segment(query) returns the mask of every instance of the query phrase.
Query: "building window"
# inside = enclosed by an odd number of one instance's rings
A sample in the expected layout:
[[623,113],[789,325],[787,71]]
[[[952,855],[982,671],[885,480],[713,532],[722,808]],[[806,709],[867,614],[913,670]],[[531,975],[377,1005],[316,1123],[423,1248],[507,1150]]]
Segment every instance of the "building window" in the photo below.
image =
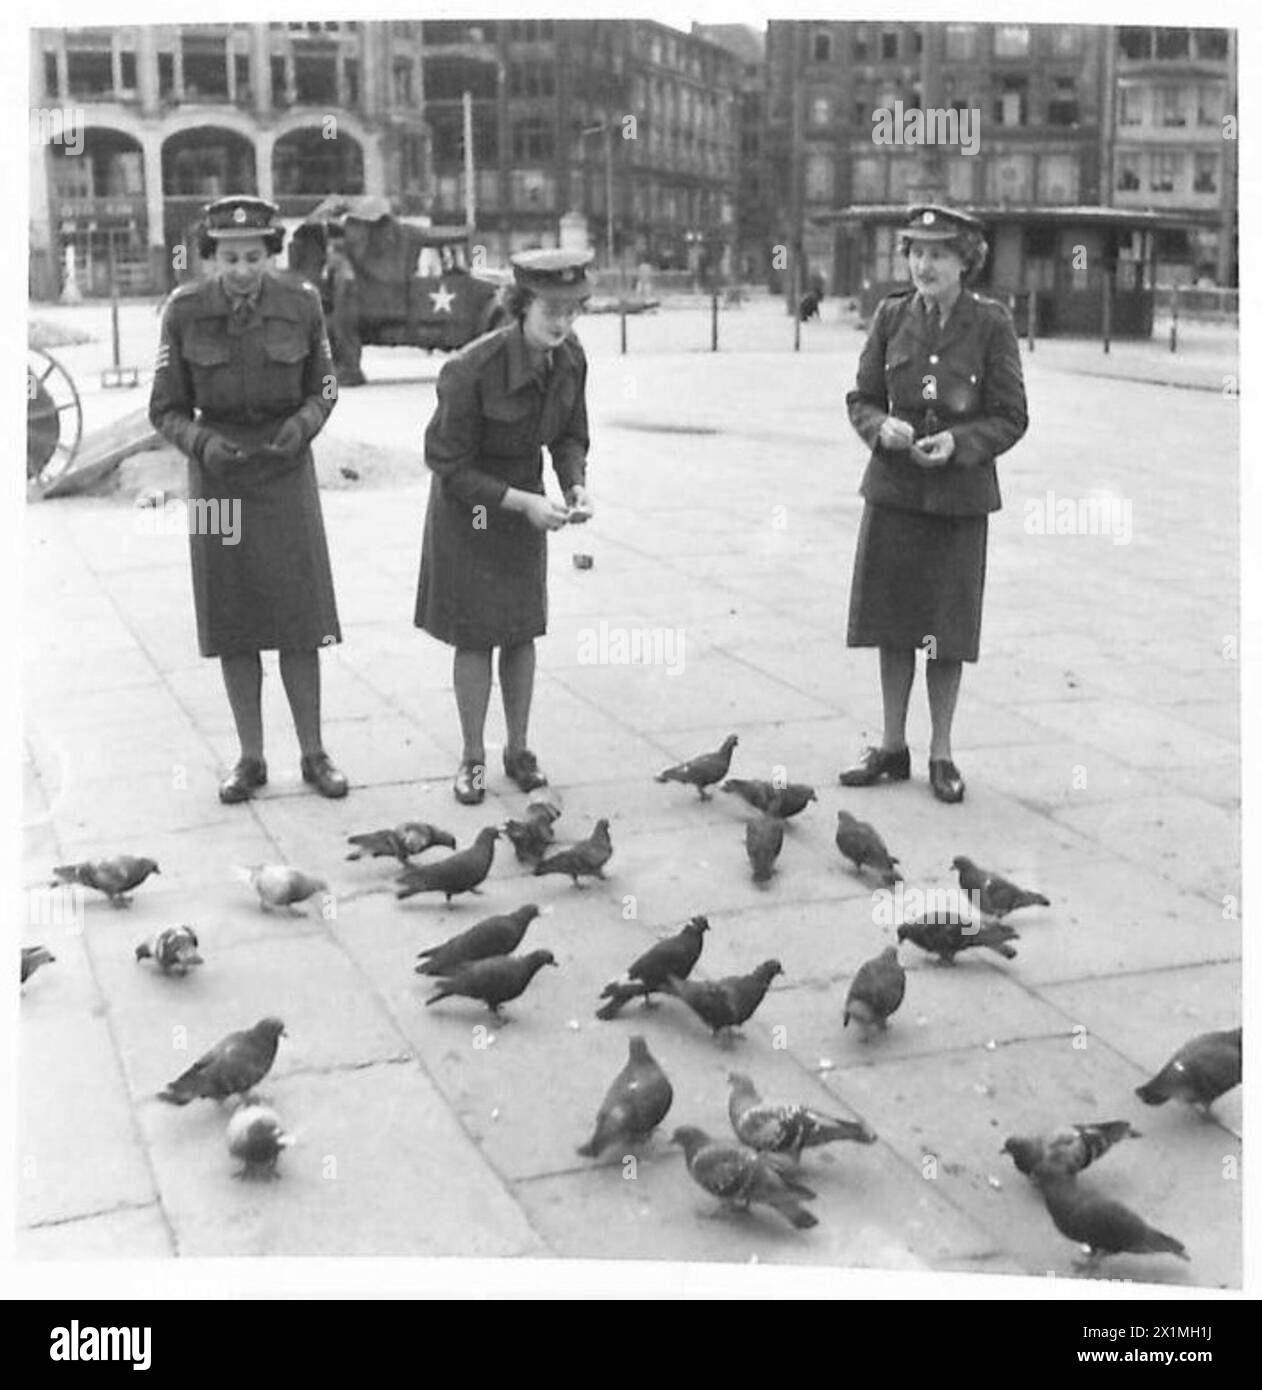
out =
[[294,77],[297,103],[311,105],[336,105],[338,99],[335,56],[331,53],[321,54],[298,52],[294,58]]
[[1218,168],[1219,156],[1215,153],[1196,153],[1194,157],[1193,192],[1203,194],[1216,194],[1218,190]]
[[45,93],[51,97],[59,96],[59,89],[57,55],[53,52],[44,52],[44,75]]
[[994,119],[996,123],[1006,126],[1021,126],[1026,124],[1028,116],[1028,77],[1007,77],[1001,79],[1000,92],[994,103]]
[[883,60],[896,60],[898,56],[898,31],[883,30],[881,36],[881,46],[880,55]]
[[818,31],[813,35],[812,52],[812,59],[816,62],[827,63],[832,61],[832,34],[826,31]]
[[194,36],[186,33],[182,39],[184,96],[192,100],[209,100],[226,98],[228,94],[226,40],[221,37]]
[[967,203],[973,201],[974,196],[973,181],[973,169],[976,161],[972,157],[961,155],[948,156],[947,172],[948,176],[948,191],[950,199],[957,203]]
[[1078,199],[1078,157],[1071,154],[1044,155],[1039,161],[1038,180],[1038,197],[1041,204],[1072,204]]
[[92,99],[107,96],[112,93],[113,83],[112,59],[108,46],[103,50],[67,50],[67,60],[68,96]]
[[1057,78],[1055,82],[1055,93],[1048,105],[1048,125],[1073,126],[1079,122],[1079,105],[1076,94],[1076,84],[1074,78]]
[[1152,57],[1152,32],[1149,28],[1129,27],[1119,28],[1118,43],[1122,58],[1133,60],[1146,59]]
[[1158,124],[1167,127],[1181,127],[1187,124],[1183,106],[1183,96],[1181,88],[1170,86],[1157,89],[1157,108]]
[[977,30],[974,24],[948,23],[946,27],[944,49],[945,59],[957,61],[974,59],[976,53],[977,39]]
[[1229,35],[1225,29],[1203,29],[1195,29],[1197,58],[1219,61],[1227,60],[1229,48]]
[[521,211],[547,213],[553,209],[555,202],[554,179],[542,169],[513,169],[510,176],[510,191],[511,207]]
[[1024,203],[1030,201],[1033,192],[1031,175],[1032,171],[1032,157],[1024,153],[996,157],[991,160],[987,169],[988,177],[987,195],[992,201]]
[[1118,93],[1118,125],[1134,127],[1144,124],[1143,93],[1140,88],[1131,86],[1121,86]]
[[357,106],[359,101],[359,69],[358,60],[353,58],[345,58],[343,62],[343,75],[345,87],[345,99],[348,106]]
[[524,163],[550,160],[554,153],[553,127],[551,123],[542,117],[536,116],[520,120],[514,124],[512,137],[514,160],[519,163]]
[[855,100],[853,114],[854,124],[861,126],[869,123],[872,118],[872,108],[870,102],[864,99]]
[[889,166],[889,199],[894,202],[901,202],[907,199],[908,191],[919,172],[918,162],[912,157],[896,157],[891,160]]
[[1220,124],[1223,112],[1223,92],[1220,86],[1203,86],[1197,88],[1197,126],[1215,126]]
[[1189,57],[1190,31],[1186,29],[1170,28],[1159,28],[1156,32],[1156,58],[1161,59],[1177,59]]
[[912,56],[920,57],[923,51],[923,31],[917,28],[912,31],[911,37],[912,41]]
[[1174,153],[1154,152],[1151,158],[1150,179],[1150,191],[1168,193],[1174,192],[1181,162],[1179,155]]
[[1071,56],[1080,53],[1082,41],[1082,30],[1080,26],[1069,24],[1050,25],[1051,31],[1051,51],[1056,56]]
[[1029,27],[1024,25],[998,25],[995,31],[995,57],[1026,57],[1029,53],[1029,42],[1030,34]]
[[811,103],[810,112],[811,124],[819,126],[828,125],[832,118],[831,102],[828,97],[813,97]]
[[1134,192],[1139,191],[1141,184],[1140,179],[1139,156],[1133,153],[1120,153],[1117,157],[1117,178],[1116,185],[1118,191]]
[[855,28],[852,41],[852,59],[857,63],[863,63],[868,61],[870,56],[870,42],[867,27],[862,24]]
[[248,54],[233,54],[233,72],[235,97],[238,102],[247,101],[250,95],[250,62]]
[[811,154],[807,156],[805,163],[805,180],[806,198],[810,201],[830,201],[834,195],[834,164],[831,156]]
[[393,105],[410,105],[413,101],[413,62],[409,59],[402,59],[396,58],[393,67]]

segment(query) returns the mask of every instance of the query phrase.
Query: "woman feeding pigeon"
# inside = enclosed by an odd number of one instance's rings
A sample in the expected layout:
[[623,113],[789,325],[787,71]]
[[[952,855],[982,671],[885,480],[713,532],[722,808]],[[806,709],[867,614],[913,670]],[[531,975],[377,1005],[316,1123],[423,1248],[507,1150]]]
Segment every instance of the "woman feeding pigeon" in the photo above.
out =
[[317,290],[271,272],[271,259],[280,249],[284,232],[273,224],[277,206],[256,197],[221,198],[206,207],[202,256],[211,261],[208,277],[176,289],[165,310],[149,408],[152,425],[187,455],[192,579],[201,655],[219,658],[240,745],[240,758],[218,790],[223,803],[245,802],[267,779],[261,715],[262,650],[275,650],[299,741],[302,778],[327,798],[347,795],[347,781],[322,748],[319,647],[342,640],[310,443],[335,406],[338,391]]
[[856,384],[846,399],[851,423],[872,451],[860,490],[865,499],[853,571],[847,645],[879,648],[884,722],[882,741],[839,777],[849,787],[911,776],[905,725],[918,648],[924,648],[931,727],[928,780],[937,799],[961,802],[966,787],[952,756],[951,734],[963,663],[978,660],[989,514],[1002,506],[994,460],[1023,437],[1029,421],[1017,337],[1007,308],[961,286],[984,264],[987,248],[981,223],[964,213],[939,206],[918,206],[901,232],[900,248],[909,264],[912,284],[881,301],[859,361]]
[[[446,362],[437,381],[437,407],[425,434],[425,460],[433,475],[425,523],[414,624],[454,648],[453,681],[464,749],[452,790],[462,805],[482,802],[487,782],[484,730],[492,682],[492,651],[496,648],[506,727],[504,772],[522,791],[533,791],[547,782],[527,741],[535,668],[535,639],[547,630],[547,532],[591,517],[592,505],[585,488],[588,435],[585,396],[587,359],[571,328],[590,293],[584,254],[544,249],[513,256],[514,280],[505,302],[513,322],[474,341]],[[566,505],[546,496],[543,478],[542,447],[547,445]]]

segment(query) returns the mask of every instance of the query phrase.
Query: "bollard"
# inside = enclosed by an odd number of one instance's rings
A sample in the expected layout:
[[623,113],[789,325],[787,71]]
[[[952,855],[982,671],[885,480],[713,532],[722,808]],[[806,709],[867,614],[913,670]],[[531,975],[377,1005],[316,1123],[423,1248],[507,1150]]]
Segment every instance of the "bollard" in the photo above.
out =
[[625,301],[620,301],[620,351],[621,355],[625,356],[627,351],[627,315]]
[[715,353],[718,349],[718,312],[719,300],[717,291],[713,291],[711,298],[711,351]]
[[1102,282],[1102,343],[1104,355],[1108,355],[1110,351],[1112,306],[1111,299],[1111,273],[1106,269]]
[[1032,288],[1028,293],[1027,306],[1027,350],[1032,353],[1035,347],[1036,325],[1036,295]]
[[116,282],[111,283],[111,319],[112,341],[112,358],[113,366],[116,371],[121,366],[120,345],[119,304]]
[[1172,288],[1171,297],[1171,318],[1170,341],[1170,352],[1177,353],[1178,310],[1179,294],[1179,287],[1176,283]]

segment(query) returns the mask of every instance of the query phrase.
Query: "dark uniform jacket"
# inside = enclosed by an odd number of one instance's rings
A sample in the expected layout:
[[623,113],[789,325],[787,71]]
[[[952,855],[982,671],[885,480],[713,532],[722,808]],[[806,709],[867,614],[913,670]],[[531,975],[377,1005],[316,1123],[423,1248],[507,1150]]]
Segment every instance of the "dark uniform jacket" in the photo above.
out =
[[425,433],[425,461],[432,473],[414,622],[436,637],[461,647],[490,647],[528,640],[546,631],[546,536],[520,514],[506,511],[500,505],[509,487],[544,494],[542,448],[547,446],[562,492],[585,482],[589,439],[585,397],[587,362],[581,344],[572,333],[553,351],[550,371],[540,377],[530,361],[520,323],[516,322],[482,336],[448,359],[437,378],[437,406]]
[[[154,428],[189,456],[189,501],[236,508],[240,516],[240,537],[226,545],[222,535],[189,528],[192,577],[200,650],[207,657],[267,650],[312,650],[341,638],[310,440],[320,431],[335,405],[337,389],[318,292],[300,280],[267,272],[256,302],[244,320],[238,316],[218,277],[182,286],[171,295],[164,312],[149,409]],[[299,420],[306,442],[290,456],[262,453],[287,417]],[[203,448],[213,431],[237,447],[244,457],[213,469],[202,460]]]
[[[943,328],[937,329],[920,294],[908,288],[880,302],[859,361],[855,388],[845,397],[852,425],[873,450],[859,490],[868,502],[907,510],[944,515],[981,515],[1000,509],[1001,501],[994,459],[1014,445],[1027,431],[1028,415],[1017,336],[1008,310],[999,302],[962,288]],[[924,469],[905,452],[884,450],[876,441],[886,415],[913,423],[918,437],[949,428],[955,439],[955,450],[948,464]]]

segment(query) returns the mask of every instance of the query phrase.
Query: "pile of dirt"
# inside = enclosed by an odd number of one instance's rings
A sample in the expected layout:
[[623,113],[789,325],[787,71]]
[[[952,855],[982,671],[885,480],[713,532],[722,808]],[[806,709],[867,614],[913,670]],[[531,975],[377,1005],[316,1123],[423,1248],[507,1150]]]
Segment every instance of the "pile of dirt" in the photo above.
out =
[[96,341],[95,336],[79,329],[59,326],[46,320],[35,319],[28,322],[28,347],[46,350],[89,343]]
[[[427,476],[420,450],[410,453],[352,441],[319,437],[313,445],[318,483],[322,490],[348,490],[358,488],[397,489],[420,484]],[[166,499],[187,497],[187,462],[184,455],[166,443],[159,448],[138,453],[125,460],[106,478],[89,491],[89,495],[113,497],[130,504],[143,493],[161,493]]]

